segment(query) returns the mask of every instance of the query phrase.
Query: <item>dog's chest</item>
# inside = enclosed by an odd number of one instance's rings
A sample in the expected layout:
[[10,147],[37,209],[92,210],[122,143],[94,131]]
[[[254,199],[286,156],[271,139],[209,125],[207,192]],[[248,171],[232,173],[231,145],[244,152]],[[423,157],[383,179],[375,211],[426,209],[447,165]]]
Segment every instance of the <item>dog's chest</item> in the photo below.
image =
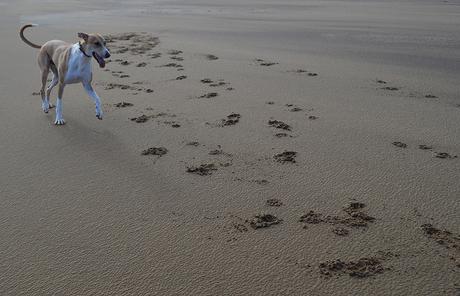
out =
[[91,64],[88,60],[84,58],[77,52],[73,49],[71,53],[68,61],[68,65],[67,72],[65,78],[65,83],[68,84],[76,83],[86,81],[91,78]]

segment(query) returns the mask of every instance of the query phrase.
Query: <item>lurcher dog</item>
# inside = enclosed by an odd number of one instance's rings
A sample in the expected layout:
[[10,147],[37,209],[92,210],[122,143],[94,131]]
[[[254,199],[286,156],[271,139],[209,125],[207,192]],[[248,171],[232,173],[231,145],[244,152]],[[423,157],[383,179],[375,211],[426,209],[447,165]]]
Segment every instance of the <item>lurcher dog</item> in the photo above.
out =
[[[58,94],[56,102],[56,115],[54,124],[59,125],[66,124],[62,112],[62,101],[64,88],[66,84],[81,83],[89,96],[94,101],[96,109],[96,117],[102,120],[103,113],[101,107],[101,100],[92,87],[92,76],[91,61],[93,57],[102,69],[106,66],[104,58],[110,58],[110,53],[106,46],[106,42],[102,36],[98,34],[94,34],[78,33],[77,35],[81,40],[80,42],[73,44],[58,40],[51,40],[40,46],[31,42],[24,37],[24,30],[27,28],[37,26],[33,24],[28,24],[21,27],[19,34],[21,39],[31,47],[39,49],[38,58],[38,62],[41,72],[42,85],[40,92],[42,100],[42,109],[46,114],[52,106],[50,102],[50,95],[53,88],[58,84]],[[47,88],[45,94],[45,90],[48,74],[51,69],[53,76],[52,80]]]

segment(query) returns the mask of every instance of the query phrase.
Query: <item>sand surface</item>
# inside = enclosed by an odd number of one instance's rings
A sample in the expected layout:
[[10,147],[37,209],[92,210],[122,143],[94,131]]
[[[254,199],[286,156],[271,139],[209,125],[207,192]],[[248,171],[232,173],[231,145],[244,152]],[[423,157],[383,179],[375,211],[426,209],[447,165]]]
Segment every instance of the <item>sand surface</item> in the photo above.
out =
[[[459,295],[460,281],[460,1],[351,1],[196,0],[186,1],[17,1],[0,1],[0,172],[0,295]],[[27,37],[37,43],[56,38],[75,43],[77,31],[96,31],[108,36],[112,57],[105,70],[94,66],[94,85],[104,104],[105,118],[97,121],[92,103],[79,84],[66,86],[64,98],[65,127],[53,126],[54,111],[45,116],[40,107],[40,77],[35,51],[17,38],[19,25],[31,22],[41,25],[26,32]]]

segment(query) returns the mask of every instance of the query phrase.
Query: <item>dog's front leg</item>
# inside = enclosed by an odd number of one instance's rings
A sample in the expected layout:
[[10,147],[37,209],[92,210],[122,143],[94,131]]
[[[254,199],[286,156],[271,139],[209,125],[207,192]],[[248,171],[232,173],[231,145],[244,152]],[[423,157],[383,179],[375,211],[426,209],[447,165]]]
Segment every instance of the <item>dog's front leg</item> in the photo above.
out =
[[90,82],[83,82],[83,86],[87,93],[90,98],[94,101],[96,110],[96,117],[100,120],[102,120],[103,114],[101,106],[101,101],[99,97],[95,91],[94,90]]
[[63,119],[62,110],[62,99],[64,88],[64,83],[62,83],[60,82],[58,86],[58,96],[56,102],[56,116],[54,124],[57,125],[61,125],[65,124],[65,120]]

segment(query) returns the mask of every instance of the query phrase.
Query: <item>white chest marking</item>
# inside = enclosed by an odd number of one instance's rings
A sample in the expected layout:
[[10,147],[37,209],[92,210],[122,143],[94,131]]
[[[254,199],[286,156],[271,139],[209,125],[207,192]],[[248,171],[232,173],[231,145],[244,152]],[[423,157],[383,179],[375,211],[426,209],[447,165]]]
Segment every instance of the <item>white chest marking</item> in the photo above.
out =
[[65,75],[65,84],[70,84],[82,82],[86,82],[91,80],[91,58],[86,57],[79,49],[79,43],[75,43],[70,50],[70,53],[68,61],[67,73]]

